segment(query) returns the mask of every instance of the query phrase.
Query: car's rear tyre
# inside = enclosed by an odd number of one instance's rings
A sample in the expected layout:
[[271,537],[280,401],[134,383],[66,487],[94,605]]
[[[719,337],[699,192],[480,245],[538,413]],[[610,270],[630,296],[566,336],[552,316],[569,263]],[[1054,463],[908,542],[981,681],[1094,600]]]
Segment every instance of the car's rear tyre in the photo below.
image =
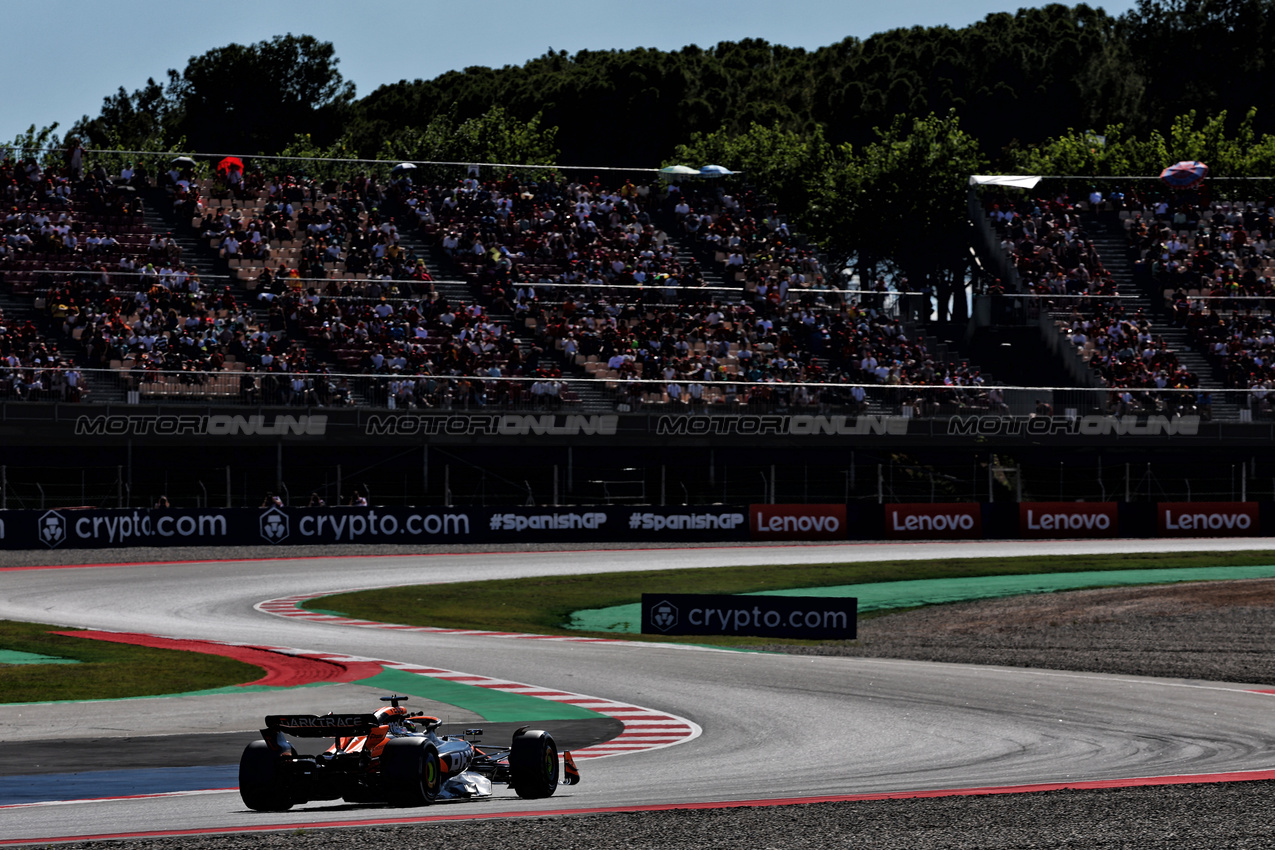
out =
[[286,811],[292,807],[293,801],[279,769],[281,757],[267,746],[266,741],[253,741],[244,749],[239,766],[239,789],[242,800],[247,807],[256,811]]
[[422,738],[392,738],[387,741],[381,753],[381,770],[387,801],[395,806],[408,807],[426,805],[435,801],[441,793],[444,776],[440,757],[436,747]]
[[519,730],[514,736],[508,759],[511,785],[520,798],[530,799],[550,797],[556,792],[560,776],[560,766],[556,744],[549,733],[539,730]]

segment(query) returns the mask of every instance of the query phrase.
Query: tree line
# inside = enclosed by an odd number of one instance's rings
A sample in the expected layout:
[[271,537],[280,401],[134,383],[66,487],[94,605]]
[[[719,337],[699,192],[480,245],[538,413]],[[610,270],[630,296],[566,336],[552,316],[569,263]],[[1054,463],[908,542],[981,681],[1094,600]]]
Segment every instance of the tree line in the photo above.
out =
[[[360,100],[343,77],[332,45],[304,35],[214,49],[131,92],[122,87],[66,133],[90,148],[360,158],[652,167],[680,162],[696,166],[712,162],[745,172],[750,185],[769,195],[830,252],[856,261],[865,274],[882,261],[906,271],[915,282],[955,271],[968,240],[963,230],[965,178],[981,169],[1076,174],[1154,173],[1177,158],[1204,158],[1219,175],[1269,174],[1275,158],[1275,111],[1254,110],[1275,95],[1275,0],[1143,0],[1120,18],[1084,4],[1047,6],[991,15],[964,28],[912,26],[805,51],[754,39],[674,50],[550,51],[521,65],[470,68],[380,87]],[[57,139],[33,127],[24,142]]]

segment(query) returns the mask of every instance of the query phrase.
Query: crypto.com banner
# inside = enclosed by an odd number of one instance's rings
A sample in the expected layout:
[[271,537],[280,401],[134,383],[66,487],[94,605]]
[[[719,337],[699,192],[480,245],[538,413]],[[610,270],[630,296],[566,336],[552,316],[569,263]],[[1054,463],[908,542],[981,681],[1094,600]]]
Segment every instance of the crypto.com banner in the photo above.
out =
[[849,640],[857,638],[857,597],[804,597],[771,595],[653,594],[643,593],[641,603],[641,630],[642,634],[751,636],[830,640]]
[[368,507],[236,509],[64,509],[0,512],[0,549],[86,549],[145,546],[149,547],[346,544],[396,544],[528,542],[689,542],[742,541],[748,539],[747,508],[716,505],[703,507],[656,508],[652,507],[446,508]]

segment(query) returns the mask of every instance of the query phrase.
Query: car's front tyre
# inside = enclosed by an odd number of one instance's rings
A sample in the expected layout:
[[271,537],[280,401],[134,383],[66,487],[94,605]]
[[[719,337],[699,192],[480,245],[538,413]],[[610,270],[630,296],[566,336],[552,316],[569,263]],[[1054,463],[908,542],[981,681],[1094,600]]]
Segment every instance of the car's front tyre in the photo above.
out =
[[395,806],[408,807],[426,805],[436,801],[441,794],[444,777],[441,761],[437,747],[421,738],[392,738],[387,741],[380,755],[382,778],[388,802]]
[[519,796],[526,799],[545,798],[554,795],[559,782],[560,768],[557,747],[551,735],[545,731],[520,729],[514,736],[508,759],[510,775],[509,784]]

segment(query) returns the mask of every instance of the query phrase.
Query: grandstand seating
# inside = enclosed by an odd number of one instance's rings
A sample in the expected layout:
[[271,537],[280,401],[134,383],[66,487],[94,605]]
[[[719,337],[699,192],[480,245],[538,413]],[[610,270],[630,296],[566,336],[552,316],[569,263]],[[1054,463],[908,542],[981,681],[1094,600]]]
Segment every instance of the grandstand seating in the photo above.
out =
[[[205,280],[177,241],[147,227],[137,191],[100,178],[74,183],[52,175],[10,191],[1,268],[7,293],[39,302],[50,325],[44,350],[74,351],[79,365],[116,369],[122,386],[144,398],[237,398],[275,403],[365,402],[423,407],[456,404],[575,404],[580,398],[563,379],[593,377],[622,407],[648,404],[862,411],[872,402],[919,413],[995,407],[976,368],[947,362],[876,293],[850,298],[828,286],[826,271],[773,207],[745,190],[735,197],[711,182],[675,189],[550,178],[415,184],[403,177],[382,186],[366,178],[326,185],[254,174],[238,190],[170,175],[164,202],[200,242],[196,252],[224,263],[229,282]],[[1037,285],[1104,293],[1110,290],[1097,262],[1089,275],[1058,282],[1041,275]],[[332,376],[363,373],[384,378],[365,397],[339,391]],[[467,282],[463,291],[440,294],[429,269],[439,258]],[[418,256],[411,246],[417,236],[433,247]]]

